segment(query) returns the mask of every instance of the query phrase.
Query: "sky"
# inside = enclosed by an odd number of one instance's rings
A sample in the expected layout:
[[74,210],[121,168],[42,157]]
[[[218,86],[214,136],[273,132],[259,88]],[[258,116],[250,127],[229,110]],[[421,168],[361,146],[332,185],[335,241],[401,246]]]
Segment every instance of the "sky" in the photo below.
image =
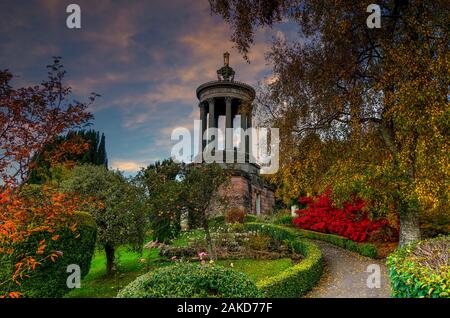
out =
[[[102,95],[89,110],[95,116],[91,128],[105,133],[110,167],[131,174],[155,161],[170,157],[171,149],[176,142],[171,140],[171,133],[177,126],[192,129],[194,120],[199,118],[198,100],[195,95],[196,88],[202,83],[217,79],[216,70],[223,65],[223,53],[227,51],[231,53],[230,65],[236,70],[236,79],[254,86],[271,78],[271,68],[265,58],[273,38],[291,36],[294,31],[288,24],[280,24],[272,29],[257,30],[255,44],[250,51],[250,64],[232,47],[230,27],[218,16],[211,15],[208,0],[26,0],[0,0],[0,69],[8,69],[17,76],[14,82],[16,87],[40,83],[47,75],[45,66],[51,63],[53,56],[60,56],[67,72],[66,83],[73,88],[73,98],[86,102],[91,91]],[[68,29],[66,25],[66,7],[73,2],[81,7],[81,29]]]

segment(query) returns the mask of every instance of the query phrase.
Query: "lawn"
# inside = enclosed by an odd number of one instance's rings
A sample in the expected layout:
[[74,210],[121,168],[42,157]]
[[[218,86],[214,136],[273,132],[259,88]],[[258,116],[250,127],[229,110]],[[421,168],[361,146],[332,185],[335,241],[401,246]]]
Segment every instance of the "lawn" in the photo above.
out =
[[161,266],[166,266],[173,263],[160,257],[156,249],[150,250],[146,250],[141,254],[131,251],[126,247],[120,247],[116,254],[118,269],[117,273],[113,276],[106,276],[106,259],[104,251],[97,251],[94,256],[89,273],[81,282],[81,288],[72,291],[65,296],[71,298],[108,298],[115,297],[118,291],[127,285],[137,277],[149,271]]
[[[137,253],[131,250],[127,247],[121,247],[116,251],[117,273],[113,276],[106,276],[106,259],[104,251],[96,251],[92,261],[89,273],[81,282],[81,288],[73,290],[64,297],[71,298],[111,298],[116,296],[117,292],[139,276],[147,272],[163,266],[168,266],[174,263],[158,255],[159,250],[155,249],[149,250],[145,248],[142,254]],[[239,260],[219,260],[216,264],[226,267],[232,267],[236,270],[246,273],[250,278],[256,282],[267,277],[273,276],[292,266],[292,260],[288,258],[270,260],[241,259]],[[204,236],[204,232],[200,230],[184,233],[170,244],[176,246],[186,246],[192,237],[200,238]]]
[[276,275],[280,273],[293,265],[291,259],[287,258],[280,258],[282,259],[270,260],[241,259],[239,260],[220,260],[216,262],[225,267],[230,267],[232,263],[234,269],[243,272],[249,276],[253,281],[257,282],[262,279]]

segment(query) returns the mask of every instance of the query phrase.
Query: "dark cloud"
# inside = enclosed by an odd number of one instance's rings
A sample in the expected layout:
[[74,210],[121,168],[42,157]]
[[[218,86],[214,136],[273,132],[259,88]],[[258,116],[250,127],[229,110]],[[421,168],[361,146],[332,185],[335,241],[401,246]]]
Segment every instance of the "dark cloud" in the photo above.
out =
[[[195,89],[201,83],[215,78],[215,72],[222,62],[221,54],[225,51],[232,51],[232,65],[237,71],[237,79],[254,84],[269,74],[269,69],[264,59],[267,43],[274,31],[263,30],[257,34],[258,40],[251,54],[251,64],[246,63],[240,55],[232,49],[233,44],[229,41],[230,31],[220,18],[211,16],[208,1],[204,0],[154,0],[150,1],[110,0],[48,0],[32,1],[0,0],[0,68],[7,68],[20,75],[19,84],[32,83],[41,80],[46,73],[45,68],[53,55],[61,55],[68,72],[68,80],[77,98],[84,98],[93,90],[103,96],[92,109],[96,117],[94,128],[104,131],[107,135],[110,160],[116,166],[130,170],[140,164],[146,164],[150,161],[170,156],[170,130],[178,126],[191,127],[197,115]],[[80,5],[82,12],[82,30],[68,30],[65,25],[67,5],[74,2]]]

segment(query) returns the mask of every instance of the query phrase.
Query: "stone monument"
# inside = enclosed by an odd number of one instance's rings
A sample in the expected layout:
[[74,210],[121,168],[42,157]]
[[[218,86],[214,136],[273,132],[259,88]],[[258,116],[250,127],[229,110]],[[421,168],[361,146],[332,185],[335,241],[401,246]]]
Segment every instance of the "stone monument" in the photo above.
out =
[[[229,202],[226,208],[239,208],[250,214],[265,215],[272,213],[275,205],[274,190],[264,182],[260,175],[260,166],[252,160],[251,141],[251,135],[240,134],[240,145],[245,145],[245,151],[238,152],[232,141],[234,136],[229,129],[225,131],[224,150],[218,150],[218,140],[212,136],[206,140],[201,141],[201,150],[203,151],[207,145],[212,143],[218,156],[223,159],[219,164],[230,173],[231,179],[227,189],[220,190]],[[225,128],[240,128],[246,130],[252,127],[252,103],[255,97],[255,90],[249,85],[234,80],[235,72],[229,65],[230,53],[224,53],[224,65],[217,71],[218,79],[201,85],[197,88],[196,93],[199,100],[200,118],[202,125],[201,131],[202,135],[210,128],[219,128],[219,120],[221,116],[225,116]],[[213,204],[211,213],[215,215],[225,212],[220,206]],[[238,127],[234,127],[235,118],[240,123]]]

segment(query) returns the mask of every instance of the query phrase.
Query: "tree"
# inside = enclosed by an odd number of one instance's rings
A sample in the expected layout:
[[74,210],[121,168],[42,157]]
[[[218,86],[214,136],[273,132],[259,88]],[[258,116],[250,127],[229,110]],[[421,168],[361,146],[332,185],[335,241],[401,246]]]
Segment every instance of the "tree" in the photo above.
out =
[[[76,101],[70,101],[71,89],[62,82],[66,73],[59,57],[55,57],[52,65],[48,66],[48,79],[39,85],[15,89],[10,85],[14,75],[8,70],[0,71],[0,177],[4,183],[0,189],[4,190],[10,185],[14,186],[26,182],[33,167],[33,159],[36,154],[42,151],[44,145],[51,143],[61,134],[68,130],[83,127],[93,116],[85,110],[95,101],[97,95],[92,93],[87,104]],[[62,143],[59,151],[55,151],[55,155],[67,151],[68,144]],[[80,148],[84,148],[83,144],[71,144],[75,149],[69,150],[75,153]]]
[[99,206],[90,209],[87,212],[91,213],[95,220],[98,228],[97,240],[100,247],[105,250],[107,262],[106,267],[108,276],[114,272],[115,252],[117,247],[123,244],[130,244],[137,250],[141,250],[143,245],[146,227],[146,215],[143,194],[140,189],[130,182],[118,171],[110,171],[102,166],[85,165],[75,167],[71,170],[70,175],[67,179],[62,181],[60,187],[64,192],[69,194],[73,193],[83,198],[89,198],[95,202],[99,202]]
[[155,240],[161,242],[167,242],[171,239],[177,236],[180,230],[180,221],[181,211],[184,205],[184,199],[182,195],[183,181],[178,178],[182,173],[183,168],[181,164],[175,163],[172,159],[168,159],[161,162],[157,161],[141,171],[136,178],[139,183],[145,188],[147,195],[147,204],[149,213],[149,217]]
[[[60,233],[64,230],[70,231],[77,235],[77,225],[73,217],[75,212],[82,207],[91,206],[91,202],[82,200],[74,196],[67,196],[53,188],[49,187],[30,188],[29,186],[23,186],[20,191],[8,189],[0,193],[0,262],[9,262],[9,257],[14,257],[16,263],[11,277],[0,281],[0,290],[5,290],[5,286],[10,289],[8,295],[2,296],[15,297],[20,297],[21,293],[14,290],[14,286],[20,286],[32,273],[38,266],[48,266],[59,257],[63,256],[61,252],[49,249],[48,246],[54,241],[59,241]],[[16,249],[23,242],[27,249],[22,248],[20,253],[16,253]],[[42,239],[38,241],[31,239],[37,237],[46,237],[47,234],[51,239]],[[4,271],[10,268],[5,264]]]
[[[0,70],[0,235],[0,252],[1,256],[14,254],[16,244],[27,241],[33,235],[53,233],[60,228],[69,228],[76,232],[76,224],[69,221],[69,217],[85,203],[74,197],[69,197],[49,187],[44,187],[39,197],[23,194],[24,186],[33,167],[32,158],[42,150],[44,146],[57,138],[62,133],[71,129],[76,129],[86,124],[93,116],[86,110],[94,101],[98,95],[92,93],[87,104],[70,100],[71,88],[62,84],[65,73],[60,58],[55,57],[52,65],[48,66],[48,79],[39,85],[14,89],[11,85],[14,75],[8,70]],[[49,263],[62,255],[47,249],[48,242],[41,240],[16,264],[13,276],[7,281],[0,282],[3,286],[11,281],[19,284],[37,267]],[[54,155],[60,155],[67,151],[74,153],[84,148],[84,144],[68,144],[64,143]],[[6,297],[18,297],[22,295],[18,292],[12,289]],[[52,240],[59,240],[58,236],[53,235]]]
[[[28,183],[38,184],[42,184],[51,180],[52,176],[52,168],[71,167],[78,165],[86,164],[101,165],[107,167],[108,163],[106,149],[105,136],[94,130],[80,130],[76,131],[70,131],[66,134],[58,137],[52,143],[46,144],[40,152],[36,153],[32,160],[33,168],[30,173]],[[73,145],[84,145],[84,147],[73,147]],[[62,147],[66,148],[66,151],[61,151]],[[75,148],[75,152],[70,150]]]
[[[276,81],[267,88],[272,104],[268,107],[276,122],[286,118],[287,142],[293,137],[295,146],[313,131],[324,140],[328,138],[345,142],[346,147],[341,157],[329,171],[347,171],[339,177],[344,177],[350,189],[354,189],[354,179],[375,189],[375,193],[400,214],[400,246],[406,245],[420,238],[419,223],[420,211],[427,208],[448,205],[448,186],[449,170],[448,117],[449,111],[448,88],[450,84],[449,69],[450,59],[447,2],[440,0],[430,2],[387,0],[379,2],[382,9],[381,29],[369,29],[366,24],[368,3],[344,0],[334,1],[326,4],[318,0],[275,1],[263,0],[210,0],[213,11],[221,15],[234,29],[233,40],[245,55],[251,47],[256,26],[271,26],[287,17],[299,26],[303,38],[293,42],[279,39],[274,42],[269,58],[273,66]],[[327,180],[338,181],[329,173]]]
[[184,196],[186,206],[191,213],[195,213],[199,215],[205,234],[206,243],[208,247],[208,252],[211,259],[217,259],[213,248],[208,221],[208,214],[212,201],[216,200],[220,201],[225,200],[220,196],[219,187],[224,186],[228,178],[226,173],[217,163],[209,164],[204,163],[199,165],[194,165],[187,167],[184,177],[184,185],[183,198]]

